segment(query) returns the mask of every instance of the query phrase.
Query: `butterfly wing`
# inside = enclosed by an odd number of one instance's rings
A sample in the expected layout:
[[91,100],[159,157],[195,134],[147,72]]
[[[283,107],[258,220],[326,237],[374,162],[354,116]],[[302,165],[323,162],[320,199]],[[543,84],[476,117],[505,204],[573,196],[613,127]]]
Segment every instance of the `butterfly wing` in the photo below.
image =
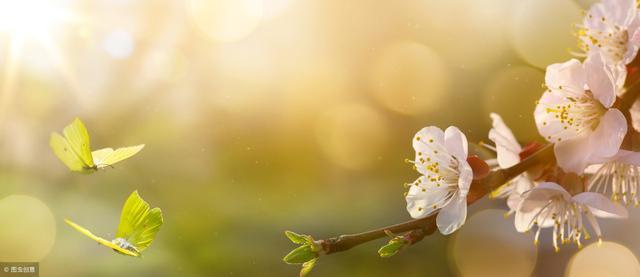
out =
[[156,207],[151,209],[148,214],[145,218],[141,227],[141,229],[131,235],[128,240],[140,251],[142,251],[151,245],[163,223],[162,212],[160,208]]
[[94,240],[100,244],[113,249],[123,254],[136,257],[140,256],[140,254],[120,247],[112,242],[97,236],[91,233],[91,232],[84,228],[65,218],[65,222],[76,230]]
[[80,159],[84,162],[87,167],[94,167],[93,159],[92,154],[90,148],[90,140],[87,129],[79,118],[76,118],[72,123],[64,128],[63,134],[72,149]]
[[103,165],[105,160],[108,156],[114,152],[115,151],[111,148],[104,148],[92,152],[93,161],[95,165],[99,168],[102,168],[102,164]]
[[55,132],[51,134],[50,142],[50,146],[56,155],[70,170],[78,172],[86,172],[85,164],[76,154],[72,149],[71,146],[66,139],[59,134]]
[[158,207],[151,209],[150,208],[149,204],[140,197],[137,191],[134,191],[129,197],[125,203],[122,212],[121,219],[116,238],[123,238],[136,247],[141,252],[151,244],[163,223],[162,211]]
[[145,145],[143,144],[141,145],[119,148],[114,151],[112,148],[108,148],[97,150],[92,153],[94,163],[98,168],[102,168],[110,166],[121,161],[129,158],[133,156],[143,149]]

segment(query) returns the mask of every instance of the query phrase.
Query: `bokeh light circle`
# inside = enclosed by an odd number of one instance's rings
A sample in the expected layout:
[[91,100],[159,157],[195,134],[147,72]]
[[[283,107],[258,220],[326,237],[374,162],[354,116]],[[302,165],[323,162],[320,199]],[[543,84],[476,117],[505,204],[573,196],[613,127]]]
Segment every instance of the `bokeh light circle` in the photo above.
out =
[[601,244],[593,243],[576,253],[571,259],[567,267],[565,276],[570,277],[609,277],[640,276],[640,264],[637,258],[629,249],[622,245],[612,242],[604,242]]
[[263,0],[188,0],[189,9],[192,19],[200,30],[214,40],[222,42],[230,42],[239,40],[247,36],[258,26],[261,21],[263,14]]
[[372,108],[361,104],[345,104],[329,109],[319,120],[317,128],[317,140],[323,151],[329,159],[339,165],[349,169],[364,169],[372,165],[380,156],[388,139],[388,126],[385,118]]
[[505,23],[505,19],[509,18],[513,4],[518,1],[504,0],[485,0],[481,1],[467,0],[449,0],[445,1],[431,0],[415,1],[415,6],[413,12],[417,24],[415,34],[439,52],[452,66],[477,70],[488,67],[499,59],[503,57],[509,47],[508,34],[508,27]]
[[533,116],[536,101],[540,98],[544,90],[541,85],[544,81],[544,72],[527,66],[516,66],[514,67],[508,67],[495,75],[488,82],[484,90],[484,110],[488,121],[489,113],[494,112],[500,114],[519,140],[522,143],[533,140],[539,137]]
[[119,59],[123,59],[129,57],[133,52],[135,46],[134,39],[131,33],[126,31],[114,31],[106,36],[103,42],[103,47],[108,54],[113,57]]
[[23,195],[12,195],[0,200],[0,222],[2,222],[2,228],[0,228],[0,261],[9,262],[40,261],[49,253],[55,241],[56,233],[56,224],[55,219],[51,211],[46,204],[34,197]]
[[513,46],[520,57],[529,63],[539,68],[543,68],[552,63],[562,62],[572,57],[568,49],[578,50],[577,45],[578,40],[573,34],[577,30],[575,25],[581,23],[582,16],[580,7],[574,2],[570,0],[524,0],[517,2],[512,19],[510,34]]
[[298,70],[290,70],[286,80],[283,84],[283,90],[284,94],[282,98],[283,104],[282,113],[285,114],[283,121],[294,126],[298,124],[303,124],[310,119],[314,119],[315,115],[320,111],[326,108],[342,102],[352,93],[354,89],[352,76],[346,65],[328,59],[318,58],[313,60],[310,64]]
[[449,81],[448,69],[437,53],[426,46],[416,42],[407,41],[394,43],[385,48],[372,67],[370,74],[370,86],[376,100],[385,107],[393,111],[404,114],[412,115],[424,113],[441,105],[445,95]]
[[535,266],[537,258],[536,249],[530,237],[516,232],[512,219],[504,219],[504,210],[488,209],[477,213],[470,217],[462,228],[458,230],[452,242],[451,253],[456,266],[461,276],[530,276]]

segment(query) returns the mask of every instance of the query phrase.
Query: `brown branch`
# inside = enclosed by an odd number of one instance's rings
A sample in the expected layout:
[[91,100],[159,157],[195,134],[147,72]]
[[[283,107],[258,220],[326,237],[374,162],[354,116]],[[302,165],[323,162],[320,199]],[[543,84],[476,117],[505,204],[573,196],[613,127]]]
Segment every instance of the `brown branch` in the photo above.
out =
[[[412,237],[413,243],[421,240],[424,236],[432,234],[436,229],[435,214],[425,218],[411,220],[401,223],[361,233],[341,235],[336,237],[319,240],[316,242],[321,245],[324,254],[331,254],[347,250],[364,243],[380,238],[385,237],[387,232],[399,234],[409,232]],[[482,179],[474,180],[471,186],[469,194],[467,198],[467,203],[472,204],[493,190],[504,184],[515,177],[536,166],[543,165],[555,162],[552,145],[547,145],[519,163],[510,168],[494,171]]]
[[620,102],[619,108],[627,117],[628,111],[634,103],[636,99],[640,96],[640,80],[637,80],[630,84],[629,85],[626,91],[621,97],[619,100]]
[[[437,213],[425,218],[409,220],[403,223],[396,224],[365,232],[354,234],[348,234],[316,241],[322,248],[324,254],[331,254],[347,250],[364,243],[384,237],[385,237],[387,232],[398,234],[408,233],[404,236],[411,240],[411,243],[415,243],[421,240],[426,236],[434,233],[436,229],[436,222],[435,220]],[[472,204],[486,195],[486,194],[504,184],[515,177],[537,166],[541,166],[555,164],[555,159],[553,149],[553,145],[550,144],[545,146],[530,156],[519,163],[509,168],[495,171],[483,178],[479,179],[473,181],[467,199],[467,204]],[[621,110],[630,123],[630,118],[628,110],[635,101],[640,95],[640,80],[627,80],[627,91],[618,101],[617,108]]]
[[630,109],[640,95],[640,80],[637,79],[633,80],[627,80],[628,87],[625,93],[618,99],[616,107],[621,111],[627,120],[627,130],[628,130],[622,145],[621,148],[634,151],[637,151],[638,138],[640,138],[640,133],[636,131],[632,124],[633,120],[630,113]]

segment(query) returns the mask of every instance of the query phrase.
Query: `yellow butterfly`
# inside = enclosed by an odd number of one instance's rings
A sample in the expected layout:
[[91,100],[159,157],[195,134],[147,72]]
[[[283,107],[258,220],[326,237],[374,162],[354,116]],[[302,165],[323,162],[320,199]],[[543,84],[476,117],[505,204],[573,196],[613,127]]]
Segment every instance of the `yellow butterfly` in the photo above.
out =
[[69,225],[81,233],[103,245],[108,247],[121,254],[137,257],[141,257],[141,252],[145,250],[151,244],[163,223],[162,211],[158,207],[151,209],[148,203],[141,198],[136,190],[128,198],[124,205],[122,212],[119,226],[117,231],[116,238],[110,241],[95,235],[86,229],[67,219],[64,221]]
[[63,135],[53,132],[50,139],[50,146],[58,158],[72,171],[84,173],[91,173],[106,167],[111,167],[116,163],[131,157],[141,151],[145,144],[134,146],[115,149],[109,148],[105,148],[91,152],[90,143],[90,139],[86,128],[80,119],[76,118],[72,123],[64,128]]

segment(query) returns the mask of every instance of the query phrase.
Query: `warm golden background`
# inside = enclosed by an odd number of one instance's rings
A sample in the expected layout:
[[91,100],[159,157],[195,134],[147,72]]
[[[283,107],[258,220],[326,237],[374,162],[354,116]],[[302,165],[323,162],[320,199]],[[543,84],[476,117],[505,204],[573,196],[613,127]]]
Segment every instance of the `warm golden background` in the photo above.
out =
[[[296,276],[299,267],[285,265],[280,259],[294,246],[282,234],[288,229],[321,237],[359,231],[407,220],[402,184],[418,177],[403,160],[413,156],[410,140],[415,132],[426,125],[456,125],[465,130],[470,141],[486,140],[491,110],[500,113],[523,142],[538,138],[532,116],[534,102],[541,93],[545,65],[568,59],[577,42],[573,34],[588,1],[554,0],[405,0],[398,1],[332,0],[222,0],[160,1],[109,0],[89,1],[2,0],[0,10],[0,261],[40,261],[42,276]],[[468,276],[554,276],[566,274],[603,276],[603,272],[635,277],[640,267],[635,255],[640,254],[640,214],[634,211],[629,221],[603,221],[607,242],[601,248],[589,247],[574,258],[575,246],[565,246],[555,255],[546,236],[536,253],[531,234],[517,234],[510,219],[503,219],[504,201],[485,200],[471,207],[467,224],[451,238],[435,234],[391,259],[377,258],[376,250],[384,241],[370,243],[341,254],[323,257],[312,274],[319,276],[461,275]],[[80,235],[62,222],[67,217],[103,236],[114,235],[123,201],[135,188],[148,202],[164,210],[165,225],[143,259],[120,256]],[[88,176],[70,173],[48,148],[49,133],[61,129],[78,115],[88,126],[94,148],[144,143],[148,146],[138,155],[110,169]]]

